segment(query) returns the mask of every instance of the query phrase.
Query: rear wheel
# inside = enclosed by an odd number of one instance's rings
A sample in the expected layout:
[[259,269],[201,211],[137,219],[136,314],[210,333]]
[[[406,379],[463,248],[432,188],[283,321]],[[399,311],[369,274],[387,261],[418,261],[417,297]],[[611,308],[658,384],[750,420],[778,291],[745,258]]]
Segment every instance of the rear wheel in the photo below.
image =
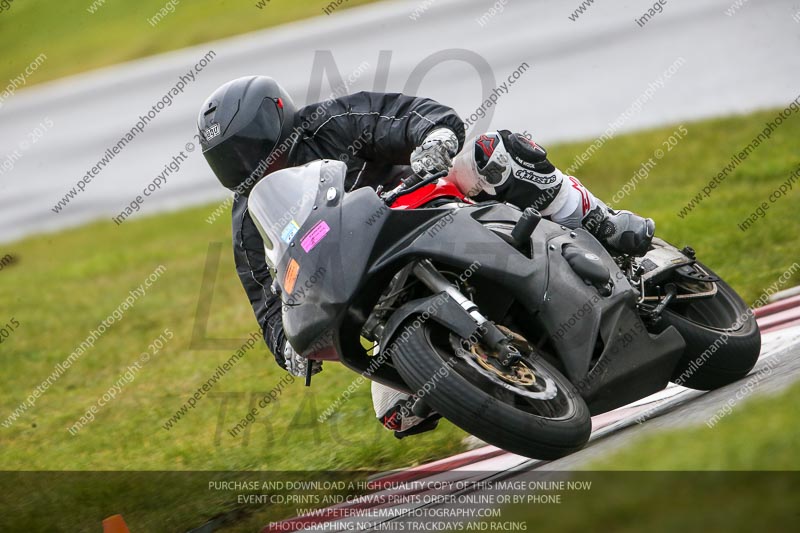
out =
[[501,372],[487,362],[486,355],[478,346],[469,344],[438,324],[425,323],[417,328],[398,328],[411,332],[404,340],[395,341],[394,363],[398,371],[417,396],[454,424],[485,441],[516,454],[541,459],[556,459],[579,449],[587,443],[591,430],[589,409],[572,384],[555,368],[538,355],[522,337],[509,333],[522,355],[522,361],[513,367],[513,372]]
[[[663,312],[661,322],[664,328],[672,324],[680,333],[688,345],[672,376],[672,381],[680,385],[701,390],[712,390],[737,381],[748,374],[759,358],[761,343],[760,332],[754,316],[745,303],[729,285],[721,280],[717,283],[717,293],[712,297],[678,305]],[[708,274],[714,274],[706,266],[700,265]]]

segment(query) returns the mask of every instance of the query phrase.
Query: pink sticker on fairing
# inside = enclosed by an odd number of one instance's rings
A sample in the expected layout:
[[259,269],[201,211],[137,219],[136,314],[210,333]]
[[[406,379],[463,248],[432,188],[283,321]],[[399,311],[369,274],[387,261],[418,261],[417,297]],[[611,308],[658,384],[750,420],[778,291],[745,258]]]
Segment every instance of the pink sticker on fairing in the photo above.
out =
[[325,221],[320,221],[316,224],[315,224],[301,240],[301,245],[304,250],[307,253],[315,247],[323,240],[330,230],[330,228]]

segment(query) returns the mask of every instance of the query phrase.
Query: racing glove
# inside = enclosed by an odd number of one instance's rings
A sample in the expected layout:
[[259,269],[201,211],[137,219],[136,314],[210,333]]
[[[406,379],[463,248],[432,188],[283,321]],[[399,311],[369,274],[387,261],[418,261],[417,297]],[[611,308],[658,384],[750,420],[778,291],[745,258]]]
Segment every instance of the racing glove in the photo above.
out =
[[[296,352],[287,341],[286,341],[283,351],[285,362],[285,369],[291,374],[298,377],[302,377],[306,376],[307,367],[309,360]],[[322,371],[322,361],[313,360],[311,361],[312,369],[311,374],[314,375]]]
[[448,128],[438,128],[427,135],[420,146],[415,149],[410,158],[412,169],[417,175],[423,176],[426,172],[432,174],[444,171],[448,171],[453,165],[453,158],[457,155],[459,146],[458,139],[455,133]]

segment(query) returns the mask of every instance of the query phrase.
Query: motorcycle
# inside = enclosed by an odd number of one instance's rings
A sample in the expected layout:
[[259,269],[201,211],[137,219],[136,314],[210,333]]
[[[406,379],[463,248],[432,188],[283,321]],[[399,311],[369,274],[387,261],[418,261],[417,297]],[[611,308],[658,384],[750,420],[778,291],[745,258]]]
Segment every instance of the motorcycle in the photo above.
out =
[[409,178],[385,194],[366,187],[345,193],[345,164],[323,160],[269,174],[250,193],[248,208],[264,240],[267,261],[283,303],[283,326],[290,346],[309,359],[338,361],[368,378],[414,395],[413,414],[424,417],[434,412],[484,441],[517,454],[540,459],[555,459],[582,448],[590,437],[592,415],[609,411],[664,389],[672,381],[694,389],[711,390],[738,380],[751,371],[760,353],[760,333],[752,313],[733,289],[698,260],[690,247],[680,250],[657,237],[643,258],[611,254],[585,229],[570,229],[545,219],[533,208],[522,210],[500,202],[472,202],[441,174]]

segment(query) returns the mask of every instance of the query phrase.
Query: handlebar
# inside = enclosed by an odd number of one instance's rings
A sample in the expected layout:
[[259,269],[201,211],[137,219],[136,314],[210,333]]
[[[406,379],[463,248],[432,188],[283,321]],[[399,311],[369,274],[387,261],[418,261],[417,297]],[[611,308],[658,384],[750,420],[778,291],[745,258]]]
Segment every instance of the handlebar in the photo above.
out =
[[435,182],[449,174],[449,169],[422,177],[415,174],[403,179],[399,185],[390,191],[381,195],[381,198],[387,206],[390,206],[400,197],[413,192],[427,185]]

